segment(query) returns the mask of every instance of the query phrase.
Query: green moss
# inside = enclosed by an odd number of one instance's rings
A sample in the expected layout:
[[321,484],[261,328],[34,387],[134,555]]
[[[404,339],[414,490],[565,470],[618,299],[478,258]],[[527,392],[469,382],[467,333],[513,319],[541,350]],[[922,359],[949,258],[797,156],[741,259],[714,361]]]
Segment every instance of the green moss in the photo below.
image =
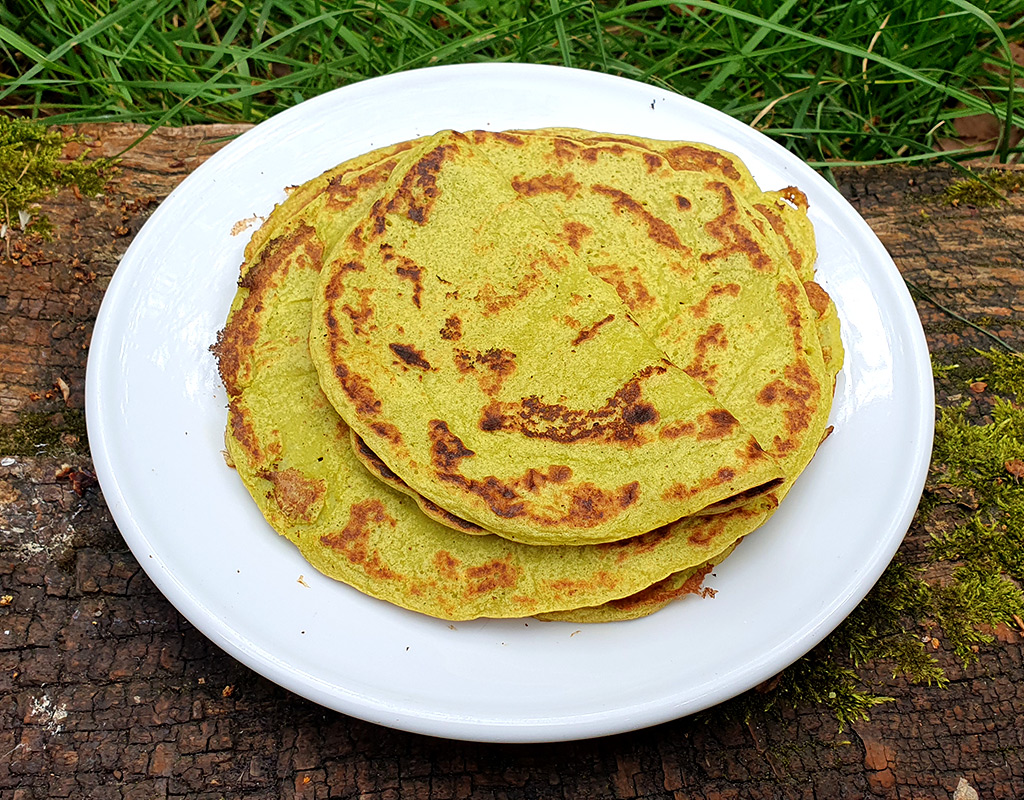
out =
[[1018,172],[993,170],[984,173],[975,178],[955,180],[945,189],[941,198],[942,202],[955,207],[964,204],[978,207],[995,206],[1005,201],[1005,195],[1024,190],[1024,175]]
[[[943,687],[948,681],[936,655],[938,645],[966,665],[977,659],[979,648],[992,644],[991,628],[1024,616],[1024,481],[1008,469],[1015,459],[1024,460],[1024,359],[1012,352],[969,350],[952,356],[962,363],[933,364],[936,382],[959,381],[956,404],[938,408],[930,483],[919,508],[914,525],[936,528],[921,564],[911,565],[898,555],[860,605],[824,642],[773,680],[705,715],[708,720],[721,716],[746,719],[808,704],[825,704],[843,727],[868,716],[872,708],[890,699],[865,682],[859,667],[884,664],[896,678]],[[982,380],[988,385],[982,396],[971,391],[969,385]],[[948,512],[951,505],[963,520],[959,525]],[[947,512],[945,517],[930,523],[940,509]]]
[[[111,165],[110,161],[103,159],[88,161],[82,156],[72,161],[60,161],[65,147],[71,141],[82,141],[82,137],[65,137],[36,122],[0,116],[0,224],[11,228],[20,227],[46,234],[50,229],[45,217],[33,212],[35,203],[65,187],[76,186],[83,194],[94,195],[101,192]],[[22,226],[22,214],[28,214],[31,221]]]
[[88,452],[88,445],[84,411],[68,409],[57,413],[29,412],[22,413],[16,425],[0,425],[0,454],[6,456],[37,455],[44,452],[54,456],[69,453]]

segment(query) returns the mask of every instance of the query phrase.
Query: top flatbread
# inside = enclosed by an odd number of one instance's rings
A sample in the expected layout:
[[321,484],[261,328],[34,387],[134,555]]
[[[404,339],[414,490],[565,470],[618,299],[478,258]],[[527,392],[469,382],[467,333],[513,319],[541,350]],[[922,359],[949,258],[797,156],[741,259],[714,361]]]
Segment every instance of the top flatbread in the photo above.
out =
[[736,498],[747,500],[780,484],[783,474],[736,417],[654,343],[608,282],[590,273],[570,242],[554,234],[531,202],[467,136],[445,131],[420,146],[410,167],[392,176],[380,199],[328,255],[314,304],[310,349],[324,391],[346,421],[408,486],[451,513],[507,538],[533,544],[580,544],[624,539]]

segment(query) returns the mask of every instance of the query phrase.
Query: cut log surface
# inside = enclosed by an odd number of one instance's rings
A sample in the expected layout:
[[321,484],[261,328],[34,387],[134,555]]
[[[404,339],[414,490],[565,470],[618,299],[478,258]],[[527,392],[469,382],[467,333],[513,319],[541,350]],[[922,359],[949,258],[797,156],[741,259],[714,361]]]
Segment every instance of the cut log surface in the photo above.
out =
[[[866,682],[895,700],[873,710],[871,720],[841,730],[828,709],[812,705],[739,724],[716,721],[715,713],[603,739],[554,745],[508,746],[450,742],[386,729],[323,709],[272,684],[226,655],[189,624],[155,589],[122,540],[91,477],[91,460],[80,429],[87,350],[99,303],[121,256],[150,213],[180,180],[244,126],[208,126],[158,131],[127,152],[104,197],[83,198],[68,190],[44,204],[55,234],[49,242],[12,232],[10,258],[0,255],[0,427],[13,430],[30,420],[52,433],[39,455],[0,454],[0,800],[58,797],[107,798],[330,798],[455,800],[465,798],[670,798],[677,800],[812,798],[949,798],[972,787],[985,799],[1024,797],[1024,646],[1019,632],[1003,627],[967,669],[941,647],[936,653],[951,680],[945,689],[892,678],[885,664],[861,670]],[[932,352],[942,362],[975,358],[973,349],[993,346],[985,331],[1024,351],[1024,199],[983,208],[937,201],[957,174],[946,168],[879,167],[836,170],[841,191],[872,226],[911,285]],[[144,129],[125,125],[95,125],[78,128],[95,154],[114,155],[133,142]],[[909,563],[921,563],[929,531],[915,524],[901,551]]]

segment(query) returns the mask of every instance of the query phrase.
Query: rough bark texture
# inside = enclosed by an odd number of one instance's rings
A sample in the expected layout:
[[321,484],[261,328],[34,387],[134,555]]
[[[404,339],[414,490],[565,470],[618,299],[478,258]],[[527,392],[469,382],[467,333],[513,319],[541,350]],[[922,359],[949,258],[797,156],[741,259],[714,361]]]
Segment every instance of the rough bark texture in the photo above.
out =
[[[1019,633],[1003,628],[975,665],[963,670],[951,655],[937,651],[952,683],[945,690],[891,679],[884,665],[863,674],[896,702],[876,708],[870,721],[841,732],[826,708],[809,707],[740,725],[685,719],[644,731],[587,742],[538,746],[505,746],[456,743],[396,732],[330,712],[278,688],[225,655],[187,623],[154,588],[122,541],[95,486],[91,486],[88,448],[73,420],[81,417],[88,340],[103,291],[132,236],[172,186],[219,146],[215,140],[240,129],[223,127],[161,131],[127,153],[106,197],[88,200],[67,192],[45,204],[57,236],[52,242],[13,238],[14,261],[0,264],[0,425],[19,425],[31,417],[54,434],[38,455],[0,455],[0,597],[0,667],[0,800],[52,797],[133,798],[193,797],[422,799],[495,798],[949,798],[963,778],[985,798],[1024,798],[1024,647]],[[841,170],[841,189],[877,232],[906,278],[936,302],[1024,350],[1024,202],[1019,198],[995,208],[954,207],[934,201],[955,176],[946,168]],[[944,360],[973,357],[970,348],[992,345],[984,335],[919,297],[918,306],[933,352]],[[97,151],[111,155],[133,141],[140,128],[93,125],[85,129]],[[919,562],[927,530],[912,528],[902,551],[910,563]]]

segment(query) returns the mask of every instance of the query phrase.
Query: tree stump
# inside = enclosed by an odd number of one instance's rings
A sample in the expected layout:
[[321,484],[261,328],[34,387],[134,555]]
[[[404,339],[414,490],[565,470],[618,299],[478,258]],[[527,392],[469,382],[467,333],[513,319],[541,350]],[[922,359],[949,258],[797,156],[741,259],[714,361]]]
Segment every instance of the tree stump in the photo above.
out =
[[[275,686],[226,655],[193,628],[155,589],[123,542],[94,483],[82,424],[84,377],[89,338],[103,292],[133,235],[176,183],[245,126],[208,126],[158,131],[126,153],[105,197],[83,198],[68,190],[44,204],[55,230],[52,242],[12,234],[12,259],[0,264],[0,426],[31,445],[0,457],[0,800],[52,797],[337,798],[455,800],[465,798],[659,798],[717,800],[727,798],[950,798],[963,780],[984,798],[1024,798],[1024,648],[1021,632],[1004,626],[967,669],[941,649],[937,654],[951,681],[945,690],[891,678],[885,664],[863,669],[865,679],[896,699],[875,709],[869,720],[842,731],[827,708],[801,707],[738,725],[708,714],[634,733],[581,742],[530,746],[468,744],[393,731],[328,711]],[[1024,199],[981,208],[941,200],[957,173],[940,166],[836,169],[840,190],[870,223],[913,288],[930,347],[939,362],[978,359],[972,348],[990,348],[993,334],[1020,351],[1024,344]],[[136,140],[143,127],[111,124],[81,126],[94,154],[113,155]],[[929,533],[915,524],[902,547],[909,562],[922,550]]]

